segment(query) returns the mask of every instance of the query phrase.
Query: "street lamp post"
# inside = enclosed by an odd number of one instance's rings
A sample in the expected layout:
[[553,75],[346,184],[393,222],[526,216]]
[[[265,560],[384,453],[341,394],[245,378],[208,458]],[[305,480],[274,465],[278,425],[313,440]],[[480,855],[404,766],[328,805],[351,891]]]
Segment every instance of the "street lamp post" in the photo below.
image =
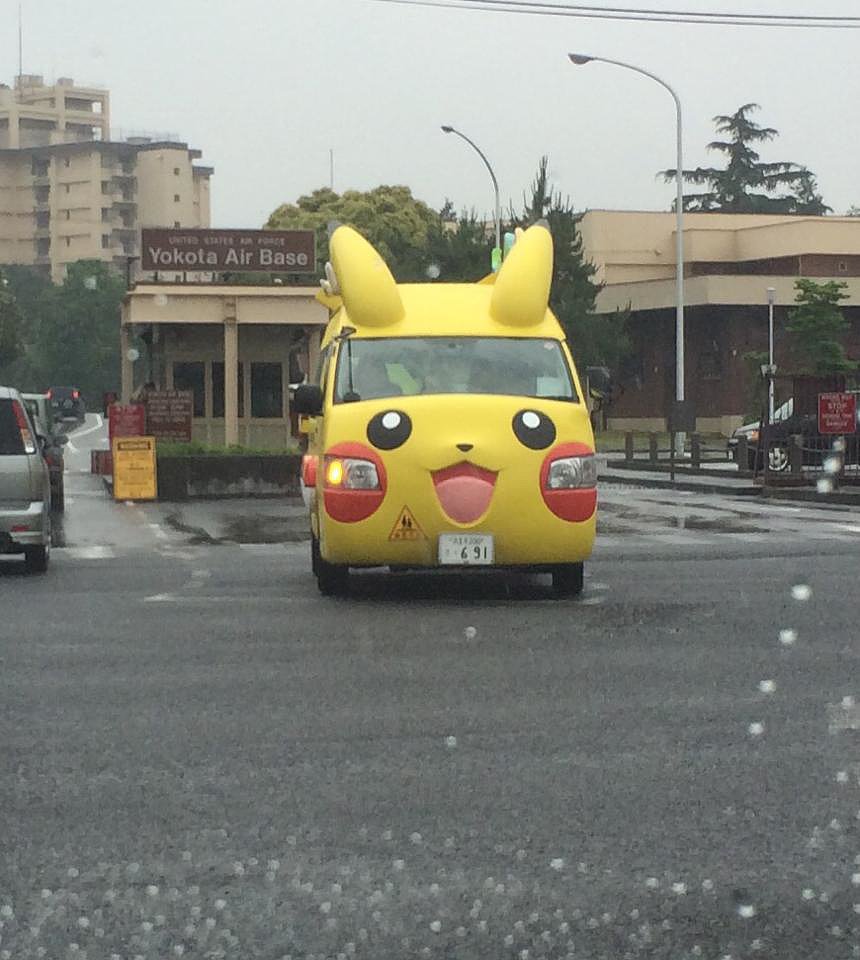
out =
[[775,297],[776,289],[768,286],[767,291],[768,313],[768,324],[769,360],[768,399],[769,423],[773,423],[774,415],[774,375],[775,371],[774,362],[774,311]]
[[668,83],[658,76],[642,68],[629,63],[603,57],[570,53],[569,58],[574,65],[581,66],[593,62],[602,62],[627,69],[650,78],[666,89],[672,97],[676,108],[676,178],[677,184],[676,207],[676,400],[680,402],[685,401],[684,305],[684,258],[683,235],[683,190],[682,175],[683,165],[682,112],[680,99],[676,92]]
[[464,140],[476,151],[483,161],[486,166],[492,180],[494,190],[495,202],[495,248],[500,251],[501,249],[501,222],[500,199],[498,182],[494,172],[486,156],[476,144],[467,136],[450,125],[442,125],[441,130],[447,134],[453,133]]

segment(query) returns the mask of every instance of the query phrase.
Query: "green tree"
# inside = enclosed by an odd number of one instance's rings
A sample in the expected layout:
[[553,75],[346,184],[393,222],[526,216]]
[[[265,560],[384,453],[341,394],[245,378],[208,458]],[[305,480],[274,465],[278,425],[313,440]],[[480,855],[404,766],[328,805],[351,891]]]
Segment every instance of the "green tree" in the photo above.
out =
[[293,204],[282,204],[270,216],[265,226],[272,229],[311,229],[315,230],[318,265],[323,265],[328,259],[328,225],[334,221],[352,226],[370,241],[383,257],[399,282],[425,280],[428,264],[428,235],[438,227],[439,215],[425,203],[413,197],[409,187],[383,185],[368,191],[349,190],[340,195],[328,188],[322,188],[300,198]]
[[627,330],[628,313],[624,311],[600,315],[595,313],[596,298],[601,288],[595,281],[596,266],[585,258],[578,226],[582,215],[576,213],[569,199],[555,190],[549,180],[547,156],[542,156],[529,193],[524,196],[524,206],[521,216],[511,209],[511,220],[524,227],[541,219],[547,220],[554,242],[554,267],[549,304],[567,333],[580,368],[592,365],[606,365],[616,372],[631,351],[632,345]]
[[79,261],[69,265],[62,285],[53,286],[41,300],[41,315],[34,347],[36,363],[46,386],[53,384],[75,385],[80,388],[90,403],[99,402],[103,392],[117,389],[120,374],[119,353],[120,306],[125,291],[125,280],[102,261]]
[[463,211],[458,217],[454,212],[449,200],[440,212],[438,220],[428,229],[426,279],[438,279],[442,282],[475,282],[491,272],[491,252],[495,240],[487,236],[485,224],[478,219],[475,211]]
[[[778,135],[777,129],[759,126],[750,117],[750,113],[761,108],[753,102],[739,107],[734,114],[714,116],[717,134],[727,134],[727,138],[709,143],[707,149],[721,154],[726,160],[725,168],[705,167],[681,171],[684,182],[707,187],[706,191],[684,195],[683,202],[685,211],[751,213],[770,213],[823,215],[831,210],[822,200],[815,176],[805,167],[792,162],[762,162],[755,146],[774,140]],[[670,169],[661,174],[667,182],[675,181],[678,170]]]
[[4,371],[23,355],[24,350],[23,327],[23,319],[14,293],[10,290],[8,278],[0,270],[0,371]]
[[43,379],[38,369],[35,347],[38,328],[45,301],[52,289],[51,281],[45,274],[33,267],[17,265],[8,265],[2,268],[4,287],[14,298],[20,315],[20,348],[17,358],[9,362],[8,355],[0,348],[0,382],[12,384],[28,392],[40,392],[43,388]]
[[807,279],[798,279],[795,284],[797,306],[790,311],[787,329],[793,336],[793,352],[799,359],[799,372],[817,375],[826,375],[856,370],[857,364],[847,357],[844,347],[839,338],[850,326],[850,322],[844,315],[838,304],[849,296],[844,292],[847,286],[844,282],[830,281],[820,283]]

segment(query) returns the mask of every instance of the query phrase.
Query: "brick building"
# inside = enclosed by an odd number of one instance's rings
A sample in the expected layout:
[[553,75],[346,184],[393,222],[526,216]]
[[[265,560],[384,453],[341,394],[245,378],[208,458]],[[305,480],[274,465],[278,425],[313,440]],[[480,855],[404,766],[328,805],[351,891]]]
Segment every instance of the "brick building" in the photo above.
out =
[[[844,342],[850,356],[860,359],[860,218],[685,213],[685,373],[687,398],[695,403],[699,430],[728,433],[750,413],[754,375],[744,354],[767,350],[768,330],[767,288],[775,288],[775,362],[785,372],[791,365],[791,343],[784,326],[796,296],[795,283],[798,278],[845,281],[848,298],[842,307],[853,325]],[[597,302],[598,313],[631,309],[630,331],[635,347],[633,358],[616,375],[623,392],[610,409],[610,426],[619,429],[662,429],[675,389],[675,213],[588,211],[580,223],[585,254],[598,268],[596,279],[604,285]]]

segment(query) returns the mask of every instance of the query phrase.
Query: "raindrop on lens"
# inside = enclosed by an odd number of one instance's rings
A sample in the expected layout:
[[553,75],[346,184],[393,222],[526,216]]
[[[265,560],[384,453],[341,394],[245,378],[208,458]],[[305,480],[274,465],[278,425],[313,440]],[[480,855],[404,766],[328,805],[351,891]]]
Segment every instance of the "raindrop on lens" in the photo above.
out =
[[464,631],[464,636],[466,640],[473,640],[477,634],[477,629],[473,626],[467,626]]
[[754,906],[750,904],[740,904],[738,907],[738,912],[739,916],[745,919],[753,918],[756,914],[756,910]]
[[772,680],[761,680],[758,685],[759,689],[762,693],[769,694],[773,693],[776,688],[776,683]]
[[788,628],[780,631],[779,638],[780,643],[785,646],[791,646],[796,642],[797,634],[795,630]]
[[749,724],[748,730],[750,735],[756,737],[761,736],[764,732],[764,724],[761,722],[754,722]]
[[822,477],[817,480],[816,485],[816,489],[819,494],[830,494],[833,490],[833,481],[828,477]]
[[792,587],[791,592],[792,598],[798,601],[803,602],[809,600],[812,594],[812,590],[811,587],[805,584],[798,584]]

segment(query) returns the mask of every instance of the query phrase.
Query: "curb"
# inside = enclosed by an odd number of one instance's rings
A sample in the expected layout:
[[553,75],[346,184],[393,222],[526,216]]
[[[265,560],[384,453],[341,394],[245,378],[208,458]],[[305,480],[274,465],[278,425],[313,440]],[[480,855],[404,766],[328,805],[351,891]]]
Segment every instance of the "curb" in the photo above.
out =
[[780,488],[769,487],[761,491],[763,497],[767,499],[793,500],[797,501],[846,506],[860,506],[860,494],[848,494],[839,492],[821,493],[814,489]]
[[678,479],[674,483],[669,479],[661,479],[636,476],[619,475],[614,474],[598,474],[598,479],[620,485],[649,488],[680,490],[710,494],[722,494],[749,497],[761,495],[762,491],[760,487],[748,486],[741,487],[724,484],[703,482],[697,483]]

